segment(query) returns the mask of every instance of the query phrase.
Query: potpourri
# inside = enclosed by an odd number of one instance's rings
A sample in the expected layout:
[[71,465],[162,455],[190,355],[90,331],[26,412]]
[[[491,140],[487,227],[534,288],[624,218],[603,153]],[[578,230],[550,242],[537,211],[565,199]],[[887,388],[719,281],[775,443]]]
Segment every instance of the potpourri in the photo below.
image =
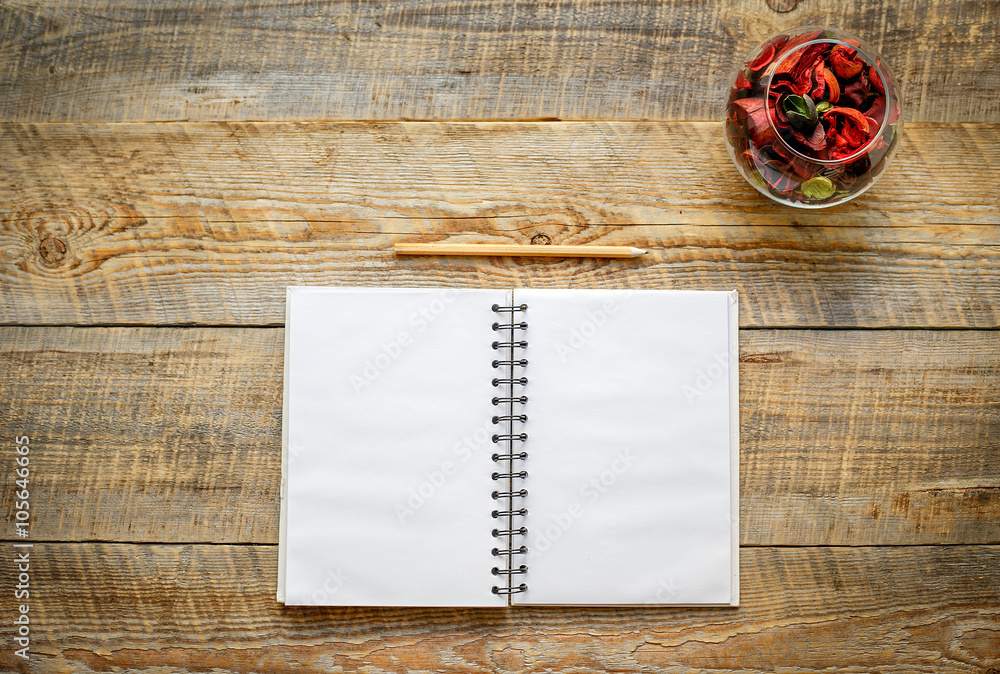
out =
[[734,161],[752,185],[778,201],[804,207],[820,207],[841,202],[863,192],[884,169],[899,141],[900,113],[893,79],[877,57],[870,57],[859,40],[823,29],[804,29],[798,33],[777,35],[762,44],[742,65],[729,92],[726,125],[727,139]]

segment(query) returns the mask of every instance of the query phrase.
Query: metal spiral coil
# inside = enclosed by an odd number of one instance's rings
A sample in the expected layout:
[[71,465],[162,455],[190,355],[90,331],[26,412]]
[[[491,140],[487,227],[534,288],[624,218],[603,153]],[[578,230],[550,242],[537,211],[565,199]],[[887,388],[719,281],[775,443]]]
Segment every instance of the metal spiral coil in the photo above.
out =
[[505,461],[509,459],[514,459],[523,460],[527,458],[527,452],[517,452],[519,453],[502,454],[498,453],[494,453],[491,458],[494,462]]
[[502,569],[494,568],[492,572],[494,576],[495,575],[504,575],[523,574],[527,572],[527,566],[522,564],[518,568],[514,569]]
[[492,590],[494,594],[503,595],[507,595],[525,592],[527,591],[527,585],[522,582],[519,586],[513,587],[509,586],[505,587],[500,587],[494,586]]
[[527,348],[527,341],[512,341],[493,341],[492,346],[493,350],[520,348]]
[[492,400],[492,405],[497,406],[503,404],[511,404],[515,403],[524,404],[527,402],[527,397],[522,395],[518,397],[494,397]]
[[502,354],[492,362],[492,367],[500,371],[500,375],[492,380],[492,385],[502,390],[500,394],[492,398],[492,405],[502,408],[502,412],[492,417],[492,423],[500,428],[492,437],[492,442],[502,446],[502,450],[493,454],[492,459],[500,468],[492,474],[492,479],[503,483],[506,488],[492,492],[492,499],[501,502],[501,507],[490,513],[500,526],[492,530],[492,536],[502,541],[505,547],[493,548],[492,555],[501,559],[501,563],[491,569],[493,576],[506,577],[506,584],[492,586],[492,593],[499,595],[511,595],[527,591],[527,583],[513,584],[513,576],[527,574],[527,565],[514,565],[514,556],[526,554],[527,546],[517,544],[517,538],[527,535],[527,528],[514,519],[526,516],[527,509],[514,501],[527,496],[527,491],[520,484],[527,476],[527,472],[514,463],[527,460],[527,452],[516,450],[514,443],[526,441],[527,435],[514,425],[526,423],[528,417],[515,407],[526,405],[527,398],[522,389],[528,382],[527,377],[515,373],[515,368],[526,368],[528,361],[517,352],[527,348],[527,342],[514,333],[527,330],[528,322],[514,320],[515,313],[527,311],[527,304],[504,306],[494,304],[491,309],[496,313],[510,315],[506,320],[492,323],[492,330],[501,334],[491,347]]
[[523,422],[527,421],[527,417],[523,413],[518,415],[504,415],[494,416],[492,419],[492,423],[495,425],[502,421],[516,421]]

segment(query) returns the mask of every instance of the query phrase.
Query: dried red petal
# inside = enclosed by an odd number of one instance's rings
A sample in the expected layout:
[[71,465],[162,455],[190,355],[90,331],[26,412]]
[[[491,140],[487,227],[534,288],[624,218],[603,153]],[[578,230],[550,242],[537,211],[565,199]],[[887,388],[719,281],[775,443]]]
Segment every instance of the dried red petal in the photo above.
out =
[[765,43],[762,48],[762,51],[760,55],[752,61],[745,64],[751,71],[758,72],[762,70],[773,61],[776,52],[773,44]]
[[824,69],[823,73],[826,82],[827,90],[827,100],[832,104],[838,102],[841,94],[839,82],[837,79],[835,74],[830,69]]
[[799,79],[807,70],[811,72],[815,69],[817,62],[822,59],[822,54],[828,49],[828,45],[820,43],[811,45],[802,49],[802,55],[791,72],[793,79]]
[[781,76],[785,76],[789,79],[794,79],[792,76],[792,72],[803,55],[802,51],[797,51],[788,55],[776,69],[774,72],[774,78],[781,78]]
[[874,139],[878,132],[880,125],[881,124],[874,119],[866,116],[866,118],[869,124],[868,140]]
[[868,129],[868,125],[865,116],[859,111],[853,108],[841,107],[833,107],[824,113],[823,117],[828,119],[837,115],[845,115],[849,120],[854,122],[860,129],[867,133]]
[[885,117],[885,96],[878,96],[867,112],[865,116],[874,121],[876,127],[880,127]]
[[830,62],[831,66],[838,76],[847,79],[855,77],[862,69],[864,64],[861,60],[857,58],[857,52],[843,45],[838,45],[830,52]]
[[865,100],[869,92],[869,83],[866,75],[862,72],[857,79],[846,86],[843,91],[843,95],[852,100],[856,106],[860,107]]
[[790,194],[797,186],[800,182],[789,169],[788,167],[773,161],[765,164],[758,165],[757,168],[761,175],[770,187],[779,193]]
[[870,66],[868,73],[868,77],[872,87],[880,93],[884,95],[885,91],[884,86],[880,76],[877,70],[874,66]]
[[847,158],[856,152],[856,149],[846,146],[842,146],[829,150],[828,155],[827,154],[829,160],[838,160]]
[[[799,46],[825,36],[825,30],[815,30],[801,35],[787,42],[784,50],[789,51]],[[782,47],[775,47],[780,50]]]
[[[834,139],[835,150],[831,151],[831,158],[841,158],[852,153],[867,143],[870,125],[868,119],[860,112],[852,108],[840,107],[834,107],[823,114],[823,119],[831,124],[831,131],[827,134]],[[838,157],[833,157],[834,152],[838,152],[842,150],[849,150]]]
[[867,128],[867,118],[866,120],[866,128],[862,129],[849,125],[845,127],[842,136],[852,148],[857,149],[863,146],[868,141]]
[[835,178],[835,181],[841,189],[849,189],[857,180],[857,176],[853,173],[849,171],[844,171]]
[[768,105],[768,111],[772,122],[777,128],[782,129],[788,128],[789,124],[786,114],[780,105]]
[[781,179],[791,173],[786,163],[779,159],[775,158],[755,147],[751,146],[743,155],[750,165],[756,169],[770,186],[774,187]]
[[815,101],[821,101],[827,87],[825,76],[827,71],[822,60],[820,59],[815,67],[814,78],[815,84],[809,96]]
[[791,82],[785,81],[772,81],[769,91],[769,96],[773,104],[785,94],[794,93]]
[[753,166],[759,170],[762,174],[769,170],[782,174],[790,174],[791,172],[787,164],[783,161],[769,156],[754,146],[750,146],[747,151],[743,152],[743,157]]
[[782,51],[789,39],[788,35],[780,34],[768,40],[767,44],[768,44],[774,47],[776,53]]
[[764,107],[764,102],[759,98],[744,98],[733,101],[732,104],[748,115],[752,115]]
[[794,80],[791,87],[794,93],[800,96],[807,94],[811,87],[813,73],[812,69],[807,69]]
[[825,130],[822,124],[816,124],[811,135],[808,137],[796,130],[792,130],[793,137],[799,142],[815,151],[821,151],[825,149],[827,145],[826,135]]
[[804,179],[811,178],[818,170],[814,163],[804,158],[793,155],[781,141],[776,140],[771,147],[774,152],[785,161],[793,174]]
[[[732,102],[733,110],[737,118],[733,121],[739,123],[745,119],[745,125],[753,143],[759,146],[772,143],[776,137],[767,119],[768,114],[763,100],[758,98],[744,98]],[[738,118],[742,114],[743,120]]]
[[774,76],[779,79],[788,79],[792,81],[796,81],[805,69],[810,68],[815,61],[817,56],[828,47],[822,43],[790,52],[775,71]]
[[745,76],[742,70],[740,70],[737,75],[736,80],[734,84],[734,89],[738,91],[744,89],[752,89],[752,85],[749,81]]
[[813,162],[800,157],[793,157],[789,160],[789,164],[797,176],[801,177],[803,180],[807,180],[815,176],[820,171],[820,167]]
[[819,158],[825,160],[831,159],[830,154],[836,147],[840,147],[844,144],[839,135],[834,127],[830,127],[826,132],[827,148],[820,152]]
[[900,108],[897,102],[893,99],[890,103],[887,104],[886,114],[888,123],[895,123],[899,120],[900,114]]

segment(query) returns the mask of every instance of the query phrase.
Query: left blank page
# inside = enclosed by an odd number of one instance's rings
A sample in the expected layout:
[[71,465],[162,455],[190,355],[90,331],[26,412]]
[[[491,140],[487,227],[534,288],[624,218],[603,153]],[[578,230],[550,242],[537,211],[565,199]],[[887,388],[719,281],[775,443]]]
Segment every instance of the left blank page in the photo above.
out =
[[492,510],[493,395],[493,304],[509,302],[509,293],[493,290],[290,288],[287,298],[282,527],[278,594],[289,605],[425,606],[503,606],[506,598],[493,595]]

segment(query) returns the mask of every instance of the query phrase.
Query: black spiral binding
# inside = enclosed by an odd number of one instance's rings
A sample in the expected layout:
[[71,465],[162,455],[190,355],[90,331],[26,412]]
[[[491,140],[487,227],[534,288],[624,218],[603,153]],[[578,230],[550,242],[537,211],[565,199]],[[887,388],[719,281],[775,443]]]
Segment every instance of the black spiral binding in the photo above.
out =
[[515,501],[525,497],[528,493],[519,482],[528,476],[519,463],[527,459],[527,451],[516,451],[514,443],[526,441],[527,435],[519,429],[528,419],[517,406],[522,406],[528,401],[522,390],[528,380],[522,373],[528,362],[519,352],[527,347],[527,342],[516,338],[515,333],[527,330],[527,322],[514,320],[514,315],[528,310],[526,304],[511,306],[493,305],[492,311],[509,316],[506,322],[496,321],[491,328],[499,333],[499,339],[491,345],[500,355],[491,365],[500,371],[500,375],[491,381],[498,390],[491,403],[503,411],[492,418],[492,423],[500,428],[492,437],[493,443],[501,445],[503,450],[493,454],[492,459],[500,468],[491,475],[493,480],[501,483],[501,488],[492,492],[492,498],[501,502],[501,507],[492,511],[492,517],[500,521],[499,526],[492,531],[493,538],[500,539],[500,544],[492,550],[492,555],[503,559],[492,570],[493,575],[506,578],[505,584],[492,586],[492,593],[500,595],[511,595],[527,591],[526,583],[514,584],[513,576],[526,574],[528,568],[523,564],[515,565],[514,558],[527,552],[526,545],[516,545],[516,538],[525,536],[527,531],[519,519],[527,515],[527,509]]

